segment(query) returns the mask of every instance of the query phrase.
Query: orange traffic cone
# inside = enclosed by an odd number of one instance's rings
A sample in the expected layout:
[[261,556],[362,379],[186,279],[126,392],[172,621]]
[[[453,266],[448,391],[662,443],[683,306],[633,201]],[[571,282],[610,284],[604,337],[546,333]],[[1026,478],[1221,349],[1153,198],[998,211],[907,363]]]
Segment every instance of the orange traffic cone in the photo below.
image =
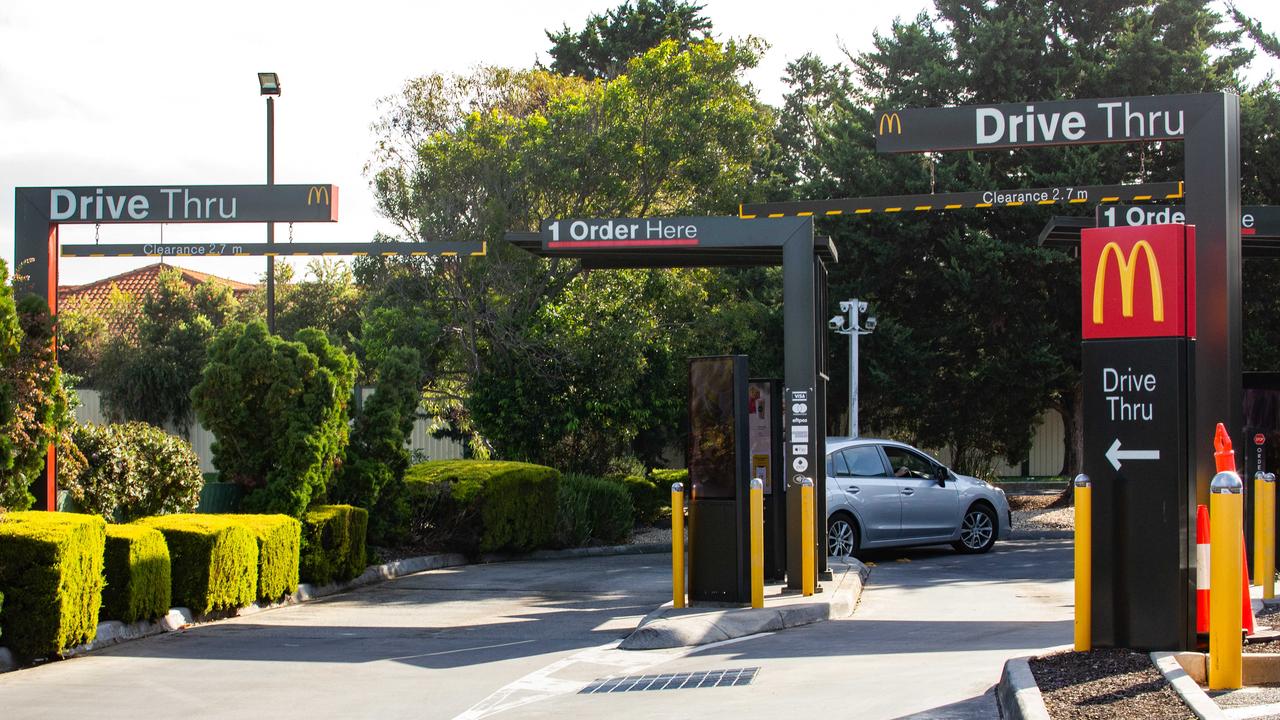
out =
[[1209,524],[1208,507],[1202,504],[1197,506],[1196,547],[1196,561],[1197,565],[1196,578],[1197,619],[1196,626],[1198,634],[1209,634],[1210,565]]
[[1244,542],[1242,533],[1241,549],[1242,561],[1242,627],[1246,635],[1254,635],[1256,631],[1256,624],[1252,608],[1250,593],[1250,581]]

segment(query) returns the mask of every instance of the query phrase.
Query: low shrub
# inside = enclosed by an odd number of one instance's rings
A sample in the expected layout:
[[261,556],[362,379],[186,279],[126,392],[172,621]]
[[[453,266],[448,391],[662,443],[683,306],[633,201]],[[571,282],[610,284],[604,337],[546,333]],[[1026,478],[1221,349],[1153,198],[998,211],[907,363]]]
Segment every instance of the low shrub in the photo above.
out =
[[73,442],[85,459],[83,467],[68,484],[69,497],[78,507],[106,518],[125,522],[146,516],[193,511],[198,505],[203,481],[198,458],[186,441],[159,428],[142,422],[129,422],[121,424],[96,425],[90,424],[76,426],[72,433]]
[[285,515],[264,515],[242,514],[216,516],[246,528],[254,535],[258,545],[257,598],[266,601],[275,601],[297,590],[299,582],[301,526],[298,520]]
[[652,469],[649,474],[649,479],[655,483],[659,490],[666,494],[662,498],[662,506],[669,506],[670,502],[670,494],[671,485],[676,482],[684,483],[688,492],[688,469]]
[[248,529],[221,517],[210,515],[183,514],[152,517],[139,520],[137,524],[158,529],[164,536],[171,556],[172,602],[176,605],[186,607],[198,616],[214,610],[244,607],[253,602],[257,593],[258,546],[253,533]]
[[108,525],[106,529],[105,566],[106,586],[103,592],[102,617],[128,623],[161,617],[169,611],[172,595],[170,554],[163,534],[154,528],[137,525]]
[[415,525],[422,536],[436,536],[445,546],[468,553],[503,551],[521,552],[548,546],[556,539],[559,473],[552,468],[527,463],[477,460],[444,460],[420,463],[411,467],[405,477],[414,509]]
[[101,518],[91,515],[35,511],[8,513],[0,527],[0,591],[5,597],[3,633],[6,645],[22,660],[52,655],[95,638],[102,598],[105,524]]
[[632,502],[626,487],[617,482],[579,474],[567,474],[561,477],[558,489],[558,540],[560,545],[573,547],[585,545],[593,540],[608,544],[616,544],[625,541],[634,526]]
[[623,487],[629,495],[633,509],[635,522],[647,525],[653,524],[659,517],[663,507],[670,504],[669,486],[665,488],[661,487],[653,480],[637,475],[630,475],[625,477],[609,478]]
[[344,505],[326,505],[313,507],[304,515],[302,527],[301,566],[301,579],[307,583],[322,584],[349,580],[361,574],[366,566],[366,535],[368,523],[368,513],[365,509]]

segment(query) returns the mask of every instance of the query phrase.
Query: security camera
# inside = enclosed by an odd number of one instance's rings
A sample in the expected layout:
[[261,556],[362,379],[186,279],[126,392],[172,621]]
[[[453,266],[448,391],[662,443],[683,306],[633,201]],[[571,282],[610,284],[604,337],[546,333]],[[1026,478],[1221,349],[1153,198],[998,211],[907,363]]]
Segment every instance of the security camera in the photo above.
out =
[[876,328],[877,322],[877,317],[872,316],[865,319],[865,327],[867,331],[872,331]]
[[846,313],[851,310],[851,301],[839,301],[839,307],[841,311]]
[[867,312],[868,308],[868,303],[865,301],[858,301],[858,312],[863,313]]
[[843,316],[838,315],[833,317],[828,321],[828,325],[831,330],[839,331],[843,329],[845,325],[845,320]]

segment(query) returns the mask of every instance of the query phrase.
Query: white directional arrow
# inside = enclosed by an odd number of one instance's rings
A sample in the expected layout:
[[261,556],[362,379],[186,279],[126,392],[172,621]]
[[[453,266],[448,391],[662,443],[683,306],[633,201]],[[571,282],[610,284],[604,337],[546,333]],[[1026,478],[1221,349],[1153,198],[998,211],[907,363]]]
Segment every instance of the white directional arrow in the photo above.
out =
[[1121,460],[1158,460],[1160,456],[1159,450],[1120,450],[1121,442],[1117,438],[1106,453],[1106,457],[1117,471],[1121,468]]

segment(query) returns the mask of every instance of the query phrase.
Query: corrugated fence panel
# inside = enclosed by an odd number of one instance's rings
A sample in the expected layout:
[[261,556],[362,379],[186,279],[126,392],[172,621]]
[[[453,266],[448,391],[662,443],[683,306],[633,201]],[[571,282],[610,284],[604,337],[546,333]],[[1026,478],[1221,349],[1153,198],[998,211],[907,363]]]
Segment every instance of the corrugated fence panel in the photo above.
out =
[[1064,439],[1065,429],[1061,414],[1055,410],[1047,410],[1044,414],[1033,441],[1029,461],[1029,474],[1039,476],[1056,475],[1061,471],[1065,457]]
[[[431,422],[430,417],[420,414],[415,421],[409,443],[410,450],[431,460],[464,458],[464,444],[451,439],[433,437],[427,432]],[[74,412],[78,423],[105,424],[109,421],[101,408],[100,392],[92,389],[76,389],[81,403]],[[187,438],[199,459],[202,473],[216,472],[211,459],[213,455],[211,446],[215,438],[213,433],[197,423],[193,423]],[[373,387],[361,387],[362,401],[367,399],[375,392]],[[171,427],[165,427],[169,433],[182,436]]]
[[98,424],[106,424],[108,421],[101,409],[101,397],[98,391],[90,389],[77,389],[76,393],[81,403],[75,410],[75,418],[78,423],[83,424],[93,423]]

